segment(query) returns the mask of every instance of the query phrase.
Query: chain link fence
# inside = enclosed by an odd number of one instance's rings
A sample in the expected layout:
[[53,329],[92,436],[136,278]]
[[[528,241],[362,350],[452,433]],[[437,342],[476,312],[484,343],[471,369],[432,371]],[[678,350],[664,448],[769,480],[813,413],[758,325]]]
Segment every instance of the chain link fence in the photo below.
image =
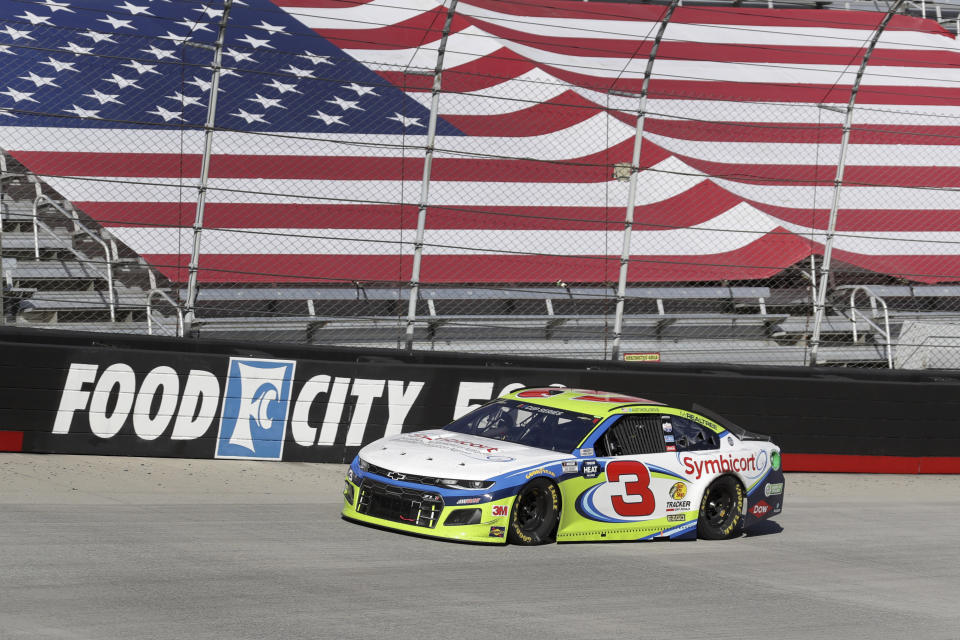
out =
[[[686,6],[670,17],[648,86],[643,74],[667,7],[569,3],[346,4],[325,9],[262,2],[170,3],[137,10],[98,6],[76,11],[4,0],[0,52],[8,55],[0,90],[3,322],[8,325],[320,344],[674,362],[809,365],[816,332],[821,365],[954,369],[959,318],[960,242],[957,236],[960,62],[946,33],[913,22],[883,36],[864,76],[844,152],[844,125],[855,74],[883,13],[755,10]],[[828,293],[818,331],[816,290],[825,277]],[[825,245],[832,244],[832,263],[824,265]]]

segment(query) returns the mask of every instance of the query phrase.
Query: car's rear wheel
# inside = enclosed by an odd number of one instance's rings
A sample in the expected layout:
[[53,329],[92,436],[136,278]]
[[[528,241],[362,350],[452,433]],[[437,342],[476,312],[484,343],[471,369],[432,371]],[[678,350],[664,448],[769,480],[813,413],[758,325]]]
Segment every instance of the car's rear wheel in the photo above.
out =
[[544,478],[537,478],[523,487],[514,501],[508,534],[508,541],[513,544],[526,545],[537,545],[551,542],[557,525],[560,503],[559,492],[555,484]]
[[734,478],[730,476],[722,476],[716,480],[708,487],[703,496],[698,517],[697,532],[699,538],[713,540],[720,540],[732,538],[739,533],[743,521],[742,509],[744,494],[741,484]]

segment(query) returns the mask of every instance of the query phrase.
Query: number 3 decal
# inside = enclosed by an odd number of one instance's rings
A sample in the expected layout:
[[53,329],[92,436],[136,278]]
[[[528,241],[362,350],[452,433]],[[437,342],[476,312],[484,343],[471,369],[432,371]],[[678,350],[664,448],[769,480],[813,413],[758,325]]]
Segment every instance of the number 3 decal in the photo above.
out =
[[650,475],[648,470],[642,463],[630,460],[611,461],[606,468],[607,482],[617,482],[621,476],[636,475],[636,480],[628,481],[624,484],[626,495],[639,497],[640,501],[626,501],[623,496],[618,495],[612,496],[612,502],[615,512],[622,516],[646,516],[652,514],[655,510],[655,498],[649,486],[650,482]]

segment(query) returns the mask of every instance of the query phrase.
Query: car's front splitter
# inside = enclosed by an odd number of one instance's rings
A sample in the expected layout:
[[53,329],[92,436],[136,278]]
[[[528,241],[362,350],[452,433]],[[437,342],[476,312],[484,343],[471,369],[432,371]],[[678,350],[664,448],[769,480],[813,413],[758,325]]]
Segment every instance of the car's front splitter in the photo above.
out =
[[[341,514],[346,519],[379,527],[412,534],[455,541],[489,544],[505,544],[510,511],[513,505],[514,495],[499,500],[473,505],[446,505],[441,509],[432,526],[425,526],[372,515],[361,512],[358,508],[361,492],[361,486],[346,479],[344,495],[344,504]],[[448,518],[455,522],[457,516],[467,516],[473,514],[455,513],[477,510],[481,513],[475,524],[447,524]]]

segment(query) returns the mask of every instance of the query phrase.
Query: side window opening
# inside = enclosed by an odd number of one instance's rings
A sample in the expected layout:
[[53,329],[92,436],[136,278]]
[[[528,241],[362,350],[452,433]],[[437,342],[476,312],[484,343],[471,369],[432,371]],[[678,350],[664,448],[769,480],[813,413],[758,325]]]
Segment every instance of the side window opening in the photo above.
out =
[[719,448],[720,443],[717,434],[710,429],[687,419],[672,415],[671,421],[673,434],[677,451],[689,451],[710,450]]
[[598,455],[605,456],[631,455],[666,452],[660,418],[659,415],[633,415],[624,417],[610,427],[597,443],[596,450]]

